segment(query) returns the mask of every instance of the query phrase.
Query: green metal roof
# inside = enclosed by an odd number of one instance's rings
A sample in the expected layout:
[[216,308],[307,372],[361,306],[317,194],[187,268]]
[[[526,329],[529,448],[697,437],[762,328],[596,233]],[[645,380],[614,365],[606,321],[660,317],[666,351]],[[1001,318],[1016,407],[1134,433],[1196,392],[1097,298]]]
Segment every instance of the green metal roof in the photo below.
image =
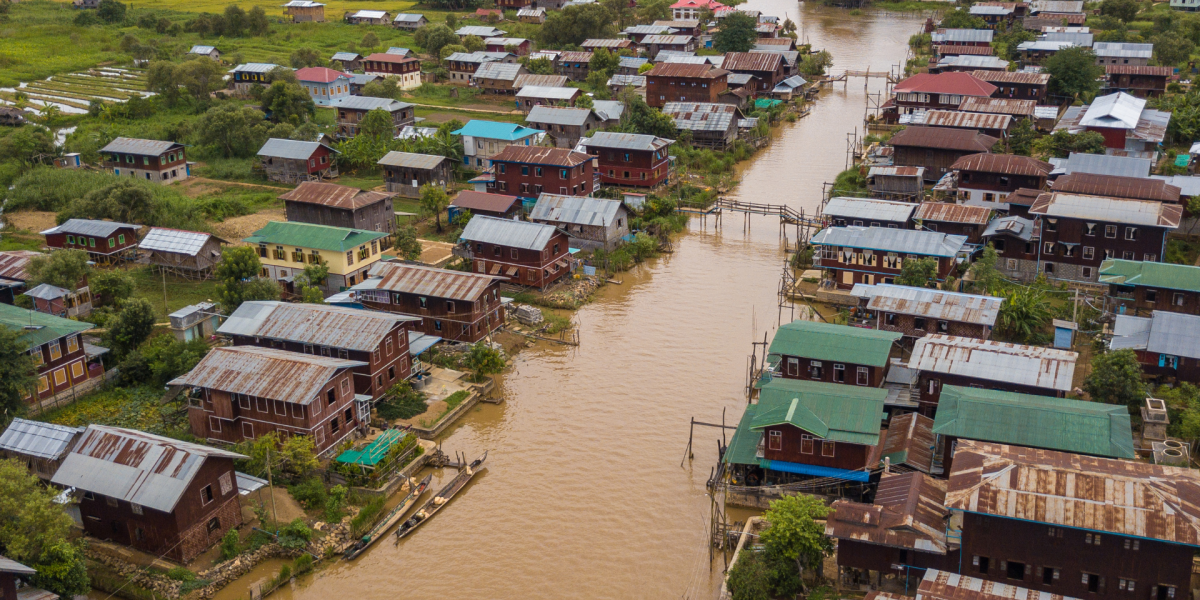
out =
[[369,466],[374,466],[384,459],[394,445],[403,439],[407,434],[398,430],[390,429],[385,431],[378,437],[360,451],[352,450],[345,451],[336,458],[337,462]]
[[0,325],[11,329],[18,330],[21,341],[32,348],[69,335],[89,330],[93,328],[92,324],[25,309],[6,304],[0,304]]
[[757,430],[774,425],[789,424],[822,438],[837,441],[867,445],[874,445],[878,443],[887,391],[883,389],[799,380],[775,379],[761,387],[758,406],[751,424],[752,429]]
[[991,442],[1115,458],[1135,458],[1129,413],[1125,406],[983,389],[946,385],[941,392],[933,428],[934,434]]
[[886,365],[893,342],[902,337],[902,333],[875,330],[849,326],[799,320],[779,327],[769,349],[769,354],[798,356],[818,360],[880,366]]
[[755,404],[748,404],[737,429],[730,440],[729,444],[723,458],[724,462],[728,464],[758,465],[757,447],[762,435],[752,429],[752,422],[759,406]]
[[286,246],[309,248],[339,252],[355,249],[359,246],[387,236],[386,233],[305,223],[272,221],[243,241],[250,243],[275,244]]
[[1108,259],[1103,262],[1099,274],[1099,283],[1121,285],[1155,287],[1175,290],[1200,292],[1200,267],[1167,263],[1134,261],[1117,259]]

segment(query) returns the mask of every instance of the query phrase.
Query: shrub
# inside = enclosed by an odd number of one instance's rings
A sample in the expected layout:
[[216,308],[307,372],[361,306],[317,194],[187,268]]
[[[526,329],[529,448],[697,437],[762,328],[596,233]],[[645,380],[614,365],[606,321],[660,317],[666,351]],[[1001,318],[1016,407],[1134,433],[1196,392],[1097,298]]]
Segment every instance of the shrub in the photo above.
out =
[[[281,546],[287,549],[300,549],[307,545],[312,538],[313,534],[312,530],[300,519],[296,519],[287,525],[279,532],[278,541]],[[288,569],[285,565],[284,569]]]
[[299,575],[307,572],[311,570],[313,566],[314,560],[312,554],[302,554],[293,562],[293,571]]
[[384,507],[386,499],[382,496],[375,496],[364,505],[356,516],[352,519],[350,524],[351,530],[351,538],[358,538],[367,533],[374,524],[376,519]]
[[224,536],[220,544],[220,555],[222,561],[230,560],[239,554],[239,536],[236,529],[229,529]]
[[414,390],[408,381],[402,381],[394,386],[377,406],[378,416],[386,420],[408,419],[424,413],[428,408],[424,392]]

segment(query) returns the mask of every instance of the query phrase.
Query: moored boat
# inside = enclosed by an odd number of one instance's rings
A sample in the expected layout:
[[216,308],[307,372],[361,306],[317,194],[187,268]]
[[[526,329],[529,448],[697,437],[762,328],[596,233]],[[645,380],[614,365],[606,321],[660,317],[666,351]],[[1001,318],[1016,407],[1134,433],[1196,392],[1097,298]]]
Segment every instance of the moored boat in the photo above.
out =
[[427,521],[448,504],[453,497],[476,475],[478,469],[487,458],[487,451],[485,453],[465,467],[445,486],[432,498],[423,505],[406,521],[400,525],[396,532],[397,543],[403,538]]
[[379,521],[366,535],[345,551],[344,556],[345,560],[352,560],[364,552],[376,541],[385,535],[386,531],[402,519],[404,515],[428,488],[433,475],[428,475],[414,487],[410,487],[410,492],[401,502]]

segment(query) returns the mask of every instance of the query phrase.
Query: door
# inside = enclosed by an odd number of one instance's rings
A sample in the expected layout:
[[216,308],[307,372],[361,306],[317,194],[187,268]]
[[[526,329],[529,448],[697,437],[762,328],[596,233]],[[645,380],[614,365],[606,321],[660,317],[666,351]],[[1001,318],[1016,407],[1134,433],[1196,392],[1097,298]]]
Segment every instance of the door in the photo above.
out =
[[868,284],[873,284],[874,282],[874,275],[872,274],[864,274],[863,277],[863,283]]
[[853,285],[854,281],[853,280],[853,272],[849,271],[842,271],[842,283],[848,285]]

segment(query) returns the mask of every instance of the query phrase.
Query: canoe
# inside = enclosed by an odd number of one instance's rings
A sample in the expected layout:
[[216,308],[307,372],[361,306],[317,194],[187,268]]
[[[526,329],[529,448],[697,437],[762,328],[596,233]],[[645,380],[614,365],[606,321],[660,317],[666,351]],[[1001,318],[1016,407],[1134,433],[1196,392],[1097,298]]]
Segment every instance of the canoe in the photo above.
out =
[[476,475],[478,469],[487,458],[487,451],[467,466],[460,470],[458,474],[432,498],[423,505],[406,521],[399,526],[396,531],[396,543],[427,521],[448,504],[453,497]]
[[433,476],[428,474],[421,482],[411,489],[408,495],[394,508],[386,515],[361,539],[345,551],[344,556],[345,560],[352,560],[367,550],[370,546],[384,535],[386,531],[402,519],[407,510],[414,504],[427,489]]

